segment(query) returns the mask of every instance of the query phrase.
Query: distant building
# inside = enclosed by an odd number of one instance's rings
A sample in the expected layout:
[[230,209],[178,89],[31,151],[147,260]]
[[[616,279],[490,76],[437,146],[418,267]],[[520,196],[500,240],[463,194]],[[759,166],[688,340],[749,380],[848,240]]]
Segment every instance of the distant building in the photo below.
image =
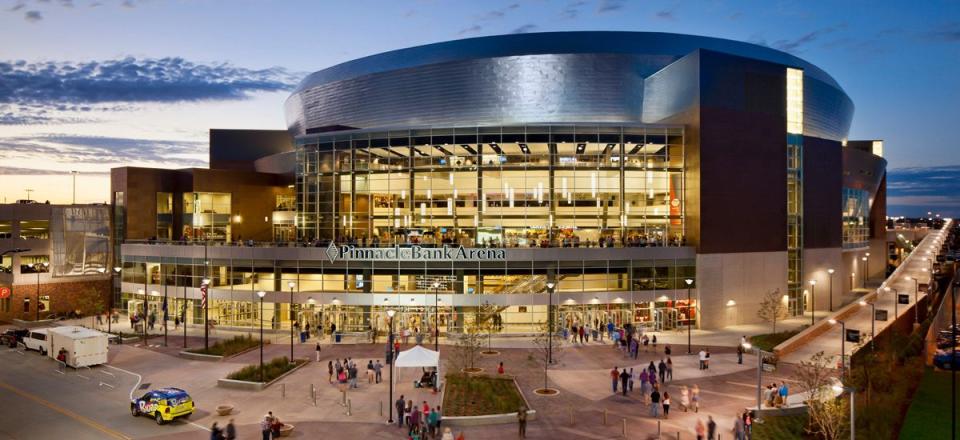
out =
[[0,253],[4,254],[0,259],[0,322],[14,319],[33,320],[39,317],[44,319],[51,315],[66,316],[77,311],[86,315],[96,312],[105,312],[110,298],[111,256],[110,233],[110,207],[105,205],[56,205],[32,203],[0,204]]
[[[483,37],[413,47],[360,58],[310,74],[285,102],[289,133],[211,132],[211,170],[113,170],[113,187],[123,268],[122,300],[157,301],[151,292],[176,291],[181,309],[197,322],[203,281],[208,280],[211,317],[222,325],[251,327],[261,319],[283,328],[296,320],[350,331],[385,327],[387,309],[397,309],[401,327],[457,332],[489,313],[503,332],[534,332],[551,311],[562,324],[631,324],[661,331],[689,325],[708,328],[756,322],[761,296],[778,290],[793,316],[839,306],[853,289],[885,273],[885,166],[881,141],[846,141],[855,105],[837,82],[819,67],[787,53],[748,43],[686,35],[632,32],[568,32]],[[259,316],[257,290],[266,292],[266,316]],[[241,236],[256,246],[238,246]]]

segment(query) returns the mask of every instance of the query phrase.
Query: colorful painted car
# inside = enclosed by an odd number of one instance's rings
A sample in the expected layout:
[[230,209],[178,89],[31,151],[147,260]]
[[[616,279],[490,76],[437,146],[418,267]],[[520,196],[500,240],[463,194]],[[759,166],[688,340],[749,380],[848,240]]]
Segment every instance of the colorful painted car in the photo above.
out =
[[186,418],[193,414],[195,408],[193,400],[184,390],[172,387],[159,389],[148,392],[141,397],[133,400],[130,407],[131,413],[134,417],[143,415],[147,415],[155,419],[156,423],[160,425],[178,418]]

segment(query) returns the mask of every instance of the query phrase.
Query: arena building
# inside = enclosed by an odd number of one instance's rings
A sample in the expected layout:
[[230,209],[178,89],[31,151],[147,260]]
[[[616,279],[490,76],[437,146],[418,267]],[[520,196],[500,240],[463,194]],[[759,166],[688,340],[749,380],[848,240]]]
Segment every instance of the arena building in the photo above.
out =
[[[847,141],[854,105],[838,83],[821,69],[793,55],[752,44],[698,36],[631,32],[563,32],[480,37],[397,50],[354,60],[310,74],[286,100],[287,132],[212,130],[210,170],[113,169],[114,220],[123,270],[117,300],[158,308],[164,291],[190,322],[202,323],[201,302],[206,291],[210,315],[219,325],[288,327],[292,321],[347,331],[384,329],[387,309],[397,309],[402,327],[456,332],[476,321],[493,321],[503,333],[535,332],[552,308],[561,324],[631,323],[664,332],[691,326],[707,329],[756,322],[761,297],[774,291],[794,315],[831,309],[853,299],[856,289],[886,272],[885,213],[885,165],[881,141]],[[259,317],[258,292],[265,291],[266,315]]]

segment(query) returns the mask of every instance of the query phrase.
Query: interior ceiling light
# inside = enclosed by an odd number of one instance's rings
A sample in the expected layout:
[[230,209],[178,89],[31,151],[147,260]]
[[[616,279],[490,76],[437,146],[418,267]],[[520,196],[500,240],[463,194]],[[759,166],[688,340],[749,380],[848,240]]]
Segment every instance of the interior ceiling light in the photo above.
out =
[[465,150],[472,155],[476,155],[478,153],[469,145],[465,144],[461,144],[461,147]]
[[527,144],[523,143],[520,143],[519,146],[522,152],[526,154],[530,154],[530,151]]
[[502,154],[502,151],[498,145],[494,142],[489,144],[494,151],[499,155],[500,154]]
[[579,154],[583,154],[585,150],[586,144],[584,143],[578,143],[576,149],[576,153]]

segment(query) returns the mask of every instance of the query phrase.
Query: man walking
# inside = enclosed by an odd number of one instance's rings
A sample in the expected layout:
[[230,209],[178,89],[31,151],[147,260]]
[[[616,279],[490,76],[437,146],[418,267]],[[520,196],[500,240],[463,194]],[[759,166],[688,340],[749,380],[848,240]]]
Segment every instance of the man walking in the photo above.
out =
[[621,383],[622,396],[627,396],[628,387],[628,383],[630,376],[625,367],[620,373],[619,376]]
[[713,420],[712,416],[708,416],[707,431],[707,440],[715,440],[716,430],[717,425],[715,421]]
[[522,404],[518,410],[518,434],[519,438],[525,438],[526,434],[527,410],[527,408]]
[[321,349],[321,345],[318,339],[318,343],[317,341],[315,349],[316,357],[316,362],[318,362],[320,361]]
[[743,360],[744,348],[742,344],[737,346],[737,352],[738,364],[742,364]]
[[610,374],[612,381],[612,390],[614,394],[617,392],[617,386],[619,378],[619,372],[617,367],[615,366],[613,370],[611,370]]
[[658,365],[658,374],[660,383],[665,383],[666,371],[667,366],[663,359],[662,358]]
[[374,366],[375,374],[375,381],[378,385],[381,382],[382,378],[382,367],[383,367],[379,360],[377,360]]
[[659,418],[660,404],[660,394],[657,386],[654,386],[653,391],[650,396],[651,404],[650,409],[650,413],[651,417],[655,418]]
[[404,395],[400,395],[399,399],[395,402],[395,406],[397,411],[397,422],[398,428],[402,428],[403,424],[405,403]]
[[699,362],[699,367],[700,371],[705,369],[706,357],[706,353],[704,349],[701,349],[698,354]]

